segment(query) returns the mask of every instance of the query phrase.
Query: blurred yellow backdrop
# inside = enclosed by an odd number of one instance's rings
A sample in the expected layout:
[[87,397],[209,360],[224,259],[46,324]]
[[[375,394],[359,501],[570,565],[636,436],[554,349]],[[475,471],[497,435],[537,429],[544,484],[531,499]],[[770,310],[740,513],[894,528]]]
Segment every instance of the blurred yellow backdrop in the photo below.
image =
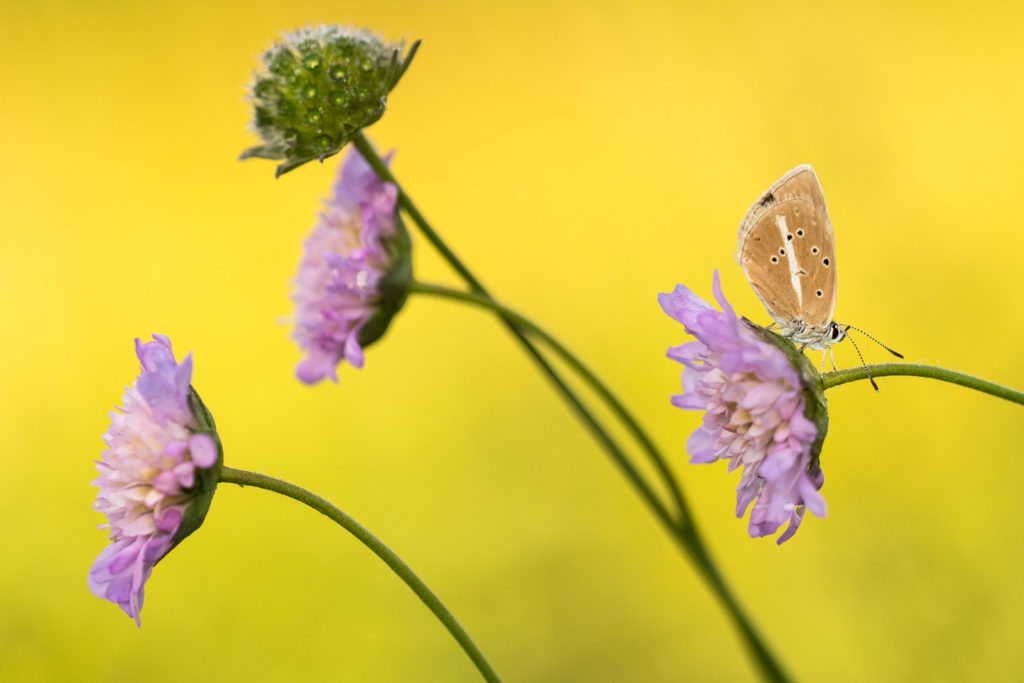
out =
[[[359,371],[344,367],[339,385],[301,386],[291,373],[300,353],[288,339],[288,283],[338,160],[309,165],[275,181],[271,162],[235,160],[251,143],[245,89],[259,54],[280,32],[313,22],[350,23],[424,43],[371,135],[382,148],[397,148],[396,173],[445,237],[498,295],[554,331],[617,388],[674,458],[710,543],[743,601],[793,674],[804,681],[1017,680],[1024,676],[1021,499],[1014,474],[1024,432],[1021,408],[953,387],[911,378],[884,378],[880,395],[863,382],[830,391],[831,428],[822,458],[829,517],[812,519],[783,547],[750,539],[732,513],[737,479],[719,466],[687,466],[683,445],[700,417],[670,408],[679,368],[663,355],[684,333],[658,309],[654,296],[680,282],[708,295],[714,267],[738,310],[764,323],[768,318],[732,260],[736,226],[749,204],[785,170],[806,161],[818,170],[836,230],[841,277],[837,317],[867,329],[908,356],[1024,387],[1020,204],[1024,172],[1024,21],[1016,4],[558,2],[293,2],[274,7],[248,3],[7,2],[0,9],[0,150],[0,291],[6,331],[0,338],[0,455],[6,484],[0,500],[0,681],[347,680],[477,680],[467,659],[411,592],[362,546],[310,510],[267,492],[222,486],[204,527],[159,565],[148,585],[142,628],[85,588],[86,571],[104,543],[90,485],[108,413],[137,371],[131,339],[161,331],[195,357],[194,383],[219,421],[228,464],[281,476],[325,495],[377,533],[436,590],[508,681],[751,680],[754,675],[723,613],[603,455],[493,318],[448,302],[413,299]],[[415,266],[422,279],[457,283],[421,240]],[[846,343],[836,351],[843,367],[858,362]],[[884,350],[865,344],[870,361],[887,361]]]

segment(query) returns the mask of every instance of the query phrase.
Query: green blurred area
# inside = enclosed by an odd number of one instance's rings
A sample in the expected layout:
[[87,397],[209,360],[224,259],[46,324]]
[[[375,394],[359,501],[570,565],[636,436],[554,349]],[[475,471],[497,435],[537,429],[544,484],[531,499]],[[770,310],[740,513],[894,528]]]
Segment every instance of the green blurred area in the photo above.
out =
[[[308,165],[275,182],[272,162],[235,160],[252,143],[245,89],[260,54],[281,31],[319,22],[351,23],[424,44],[371,135],[382,149],[397,148],[394,170],[444,236],[499,296],[553,331],[618,389],[674,459],[706,535],[738,594],[796,678],[807,681],[1014,680],[1024,678],[1022,544],[1014,528],[1024,508],[1013,473],[1024,426],[1019,406],[914,378],[883,378],[878,396],[863,382],[830,391],[831,426],[822,457],[829,517],[809,520],[785,547],[751,539],[732,513],[737,479],[720,466],[688,466],[683,444],[700,417],[670,408],[679,372],[663,351],[684,340],[682,329],[659,311],[654,296],[681,282],[708,296],[714,267],[739,313],[769,320],[732,259],[736,227],[752,200],[798,162],[816,166],[837,234],[840,292],[836,316],[871,332],[915,361],[944,365],[1021,388],[1024,289],[1014,259],[1024,243],[1018,217],[1024,143],[1024,24],[1018,4],[625,3],[297,2],[279,7],[213,3],[48,2],[0,6],[0,61],[5,103],[0,109],[0,305],[7,332],[0,336],[0,457],[7,484],[0,499],[0,681],[338,680],[477,680],[469,661],[413,594],[364,548],[309,510],[267,492],[223,486],[203,527],[159,565],[148,585],[142,628],[85,588],[86,571],[104,544],[90,486],[108,412],[137,373],[131,339],[160,331],[195,356],[194,384],[218,420],[228,465],[284,477],[330,498],[391,545],[441,597],[508,681],[751,680],[754,675],[724,614],[604,456],[493,318],[448,302],[413,298],[359,371],[345,367],[339,385],[301,386],[291,374],[300,352],[288,339],[288,283],[339,159]],[[426,244],[417,241],[416,274],[427,281],[457,282]],[[851,346],[836,348],[842,367],[858,363]],[[870,361],[888,359],[868,343]]]

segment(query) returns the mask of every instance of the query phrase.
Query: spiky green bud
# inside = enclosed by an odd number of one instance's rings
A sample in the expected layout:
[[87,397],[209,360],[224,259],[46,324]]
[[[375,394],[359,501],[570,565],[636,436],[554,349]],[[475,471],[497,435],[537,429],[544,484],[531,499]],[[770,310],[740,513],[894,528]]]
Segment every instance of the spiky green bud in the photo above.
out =
[[401,58],[403,44],[389,44],[370,32],[333,26],[297,30],[286,35],[263,55],[264,72],[256,74],[251,90],[254,113],[253,126],[264,143],[243,152],[241,159],[257,157],[284,161],[276,168],[278,176],[312,160],[323,160],[341,150],[359,130],[377,121],[384,113],[388,96],[410,64],[419,44],[414,43],[405,57]]

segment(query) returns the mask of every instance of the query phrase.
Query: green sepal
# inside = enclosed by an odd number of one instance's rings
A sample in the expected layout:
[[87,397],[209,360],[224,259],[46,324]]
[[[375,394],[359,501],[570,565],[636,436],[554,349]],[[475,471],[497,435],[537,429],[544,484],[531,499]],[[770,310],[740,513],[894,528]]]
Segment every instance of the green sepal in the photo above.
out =
[[817,477],[820,473],[820,457],[829,422],[826,400],[820,374],[808,358],[789,340],[744,318],[744,322],[763,340],[775,346],[785,354],[790,363],[799,372],[802,385],[802,393],[805,400],[804,416],[817,427],[817,436],[811,447],[811,457],[807,470],[810,477]]
[[385,243],[391,266],[379,283],[379,298],[375,313],[362,327],[358,339],[360,346],[365,348],[379,339],[385,334],[393,318],[402,308],[408,296],[413,274],[412,269],[412,245],[411,238],[396,207],[394,216],[395,222],[395,235]]
[[252,158],[258,158],[274,160],[279,158],[276,153],[265,146],[257,146],[245,150],[239,155],[239,160],[244,160]]
[[341,150],[339,149],[329,153],[283,163],[278,165],[275,170],[275,179],[288,172],[311,161],[318,160],[321,164],[327,159],[337,154]]
[[223,465],[223,450],[212,415],[203,402],[194,388],[190,385],[188,401],[196,426],[191,432],[205,434],[212,438],[217,447],[217,459],[214,465],[208,468],[195,468],[195,484],[188,492],[192,499],[184,515],[181,523],[172,541],[172,548],[202,525],[209,509],[214,495]]
[[411,46],[408,53],[402,62],[397,71],[392,88],[395,87],[411,64],[421,44],[421,40],[416,40]]

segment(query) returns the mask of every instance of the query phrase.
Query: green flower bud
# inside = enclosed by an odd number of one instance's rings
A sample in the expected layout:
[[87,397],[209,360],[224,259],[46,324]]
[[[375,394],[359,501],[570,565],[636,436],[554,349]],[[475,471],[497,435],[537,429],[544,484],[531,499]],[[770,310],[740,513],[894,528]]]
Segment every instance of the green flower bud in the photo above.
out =
[[359,130],[377,121],[384,113],[388,96],[410,64],[419,44],[417,40],[402,59],[403,44],[389,44],[370,32],[331,26],[322,26],[288,33],[262,56],[265,71],[256,75],[250,92],[254,109],[253,126],[264,143],[243,152],[241,159],[257,157],[284,161],[277,168],[277,177],[311,160],[323,160],[339,152]]

